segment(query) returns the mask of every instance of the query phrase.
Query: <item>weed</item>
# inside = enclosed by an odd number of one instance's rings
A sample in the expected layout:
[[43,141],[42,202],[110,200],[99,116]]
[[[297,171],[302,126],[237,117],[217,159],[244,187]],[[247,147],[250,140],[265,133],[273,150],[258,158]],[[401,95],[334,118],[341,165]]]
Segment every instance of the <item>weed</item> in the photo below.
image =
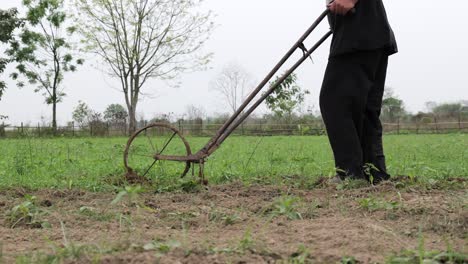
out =
[[398,256],[392,256],[387,260],[387,264],[396,264],[429,263],[440,264],[438,263],[451,264],[464,264],[468,262],[468,255],[464,253],[453,252],[452,248],[448,244],[446,252],[432,251],[427,251],[425,248],[425,241],[424,236],[422,233],[422,228],[420,228],[419,233],[419,238],[418,247],[417,251],[406,250]]
[[237,247],[237,250],[244,253],[245,252],[248,250],[251,250],[255,244],[254,239],[253,241],[252,235],[250,230],[247,230],[244,234],[239,243]]
[[298,202],[301,200],[297,197],[291,196],[283,196],[276,200],[273,204],[272,209],[270,213],[272,217],[285,216],[290,220],[296,220],[304,218],[300,215],[302,214],[297,211],[298,206]]
[[180,188],[183,192],[190,193],[195,193],[200,192],[203,188],[201,184],[193,180],[189,180],[191,181],[185,181],[180,183]]
[[140,185],[136,186],[127,186],[121,191],[120,191],[111,203],[112,204],[116,204],[120,202],[121,202],[124,197],[127,197],[127,204],[129,207],[132,206],[138,206],[138,203],[139,195],[142,191],[142,189]]
[[46,220],[42,219],[45,214],[46,216],[46,211],[40,208],[36,204],[36,196],[25,195],[25,201],[20,204],[15,206],[10,210],[6,214],[6,221],[10,228],[14,228],[19,225],[23,225],[34,228],[45,228],[50,227],[50,223]]
[[209,213],[208,217],[209,221],[214,222],[220,222],[224,224],[225,226],[232,225],[237,222],[241,220],[241,218],[236,214],[229,214],[216,210],[211,210]]
[[443,264],[441,263],[448,264],[463,264],[468,263],[468,256],[466,253],[448,252],[442,252],[436,251],[426,252],[422,255],[415,251],[411,251],[407,250],[409,251],[405,251],[398,255],[389,257],[386,262],[388,264],[407,264],[424,263]]
[[314,201],[306,204],[303,206],[305,207],[303,213],[301,213],[301,216],[305,219],[312,219],[318,216],[318,209],[323,207],[323,205],[317,200]]
[[358,200],[359,206],[364,209],[370,212],[372,212],[382,210],[392,210],[399,209],[401,206],[400,202],[396,201],[391,201],[379,200],[373,197],[368,197],[370,198],[365,198]]
[[293,253],[292,253],[289,258],[288,257],[287,263],[292,264],[300,264],[313,263],[313,260],[311,255],[307,248],[303,245],[300,245],[297,251]]
[[341,183],[337,185],[336,189],[339,190],[347,190],[358,189],[368,187],[370,186],[369,182],[365,180],[357,179],[353,179],[347,178]]
[[109,221],[115,218],[116,217],[114,214],[102,212],[96,212],[96,209],[92,207],[84,206],[79,208],[79,213],[84,216],[88,217],[91,219],[98,221]]
[[143,246],[143,249],[147,251],[157,251],[161,253],[165,254],[176,248],[177,248],[181,247],[181,243],[178,241],[174,240],[164,241],[160,240],[156,240],[149,243],[148,243]]
[[346,256],[342,258],[340,262],[340,264],[356,264],[361,263],[354,258],[356,257],[352,257]]

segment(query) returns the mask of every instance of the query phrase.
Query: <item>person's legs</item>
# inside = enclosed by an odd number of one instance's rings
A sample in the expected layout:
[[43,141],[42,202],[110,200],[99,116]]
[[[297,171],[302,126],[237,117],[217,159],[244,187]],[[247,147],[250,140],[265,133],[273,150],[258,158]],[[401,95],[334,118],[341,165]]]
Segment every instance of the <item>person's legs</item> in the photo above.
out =
[[373,167],[368,167],[369,171],[372,176],[374,182],[378,182],[383,180],[387,180],[391,177],[387,173],[382,138],[382,127],[380,117],[385,84],[388,61],[388,56],[383,55],[377,68],[375,74],[375,80],[373,85],[368,94],[367,104],[366,104],[362,138],[361,139],[364,163],[368,166],[372,163]]
[[348,176],[358,178],[364,178],[362,170],[363,162],[363,153],[361,144],[361,140],[363,131],[364,114],[366,107],[368,94],[373,84],[374,73],[381,55],[381,51],[362,51],[334,57],[330,58],[325,75],[320,95],[320,106],[322,115],[327,131],[330,143],[333,151],[338,174],[342,178]]

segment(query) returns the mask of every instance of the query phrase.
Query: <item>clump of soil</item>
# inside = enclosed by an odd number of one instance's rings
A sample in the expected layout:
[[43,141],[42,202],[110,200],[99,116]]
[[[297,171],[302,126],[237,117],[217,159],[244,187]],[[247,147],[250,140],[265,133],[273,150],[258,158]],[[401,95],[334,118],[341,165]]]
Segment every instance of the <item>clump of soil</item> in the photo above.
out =
[[138,175],[137,173],[130,168],[129,168],[127,172],[124,176],[124,178],[128,184],[135,185],[137,184],[142,185],[147,185],[151,184],[151,181],[148,179]]

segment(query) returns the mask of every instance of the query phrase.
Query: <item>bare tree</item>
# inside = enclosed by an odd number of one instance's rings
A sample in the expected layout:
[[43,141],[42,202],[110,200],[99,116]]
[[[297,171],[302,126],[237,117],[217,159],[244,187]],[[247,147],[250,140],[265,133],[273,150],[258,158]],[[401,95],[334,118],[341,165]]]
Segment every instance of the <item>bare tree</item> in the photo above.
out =
[[119,78],[121,85],[121,89],[124,94],[129,116],[129,132],[131,133],[136,130],[136,109],[144,84],[151,78],[166,80],[173,79],[183,72],[202,69],[209,61],[211,54],[202,53],[201,49],[213,29],[210,12],[203,12],[198,9],[202,0],[74,0],[79,10],[77,18],[81,25],[81,31],[86,39],[87,49],[103,59],[108,67],[110,76]]
[[231,64],[226,65],[218,75],[211,83],[211,88],[216,91],[220,94],[224,102],[227,103],[233,114],[242,103],[248,95],[249,89],[252,89],[253,82],[250,74],[240,66],[234,63],[229,63]]
[[204,119],[206,116],[206,112],[203,106],[188,105],[185,112],[187,117],[187,120],[192,121],[198,119]]

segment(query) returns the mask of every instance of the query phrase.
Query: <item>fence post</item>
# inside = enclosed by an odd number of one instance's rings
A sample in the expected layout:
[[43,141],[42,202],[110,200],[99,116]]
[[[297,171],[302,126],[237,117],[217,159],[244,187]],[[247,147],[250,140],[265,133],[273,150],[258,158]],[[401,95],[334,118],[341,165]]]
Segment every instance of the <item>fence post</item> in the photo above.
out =
[[23,122],[21,122],[21,134],[24,134],[24,129]]
[[72,121],[72,137],[76,136],[75,135],[75,131],[74,126],[75,128],[74,123],[74,121]]
[[460,133],[462,128],[461,125],[461,111],[459,111],[458,114],[458,125],[459,131]]
[[397,122],[397,133],[399,136],[400,132],[400,117],[398,117]]

